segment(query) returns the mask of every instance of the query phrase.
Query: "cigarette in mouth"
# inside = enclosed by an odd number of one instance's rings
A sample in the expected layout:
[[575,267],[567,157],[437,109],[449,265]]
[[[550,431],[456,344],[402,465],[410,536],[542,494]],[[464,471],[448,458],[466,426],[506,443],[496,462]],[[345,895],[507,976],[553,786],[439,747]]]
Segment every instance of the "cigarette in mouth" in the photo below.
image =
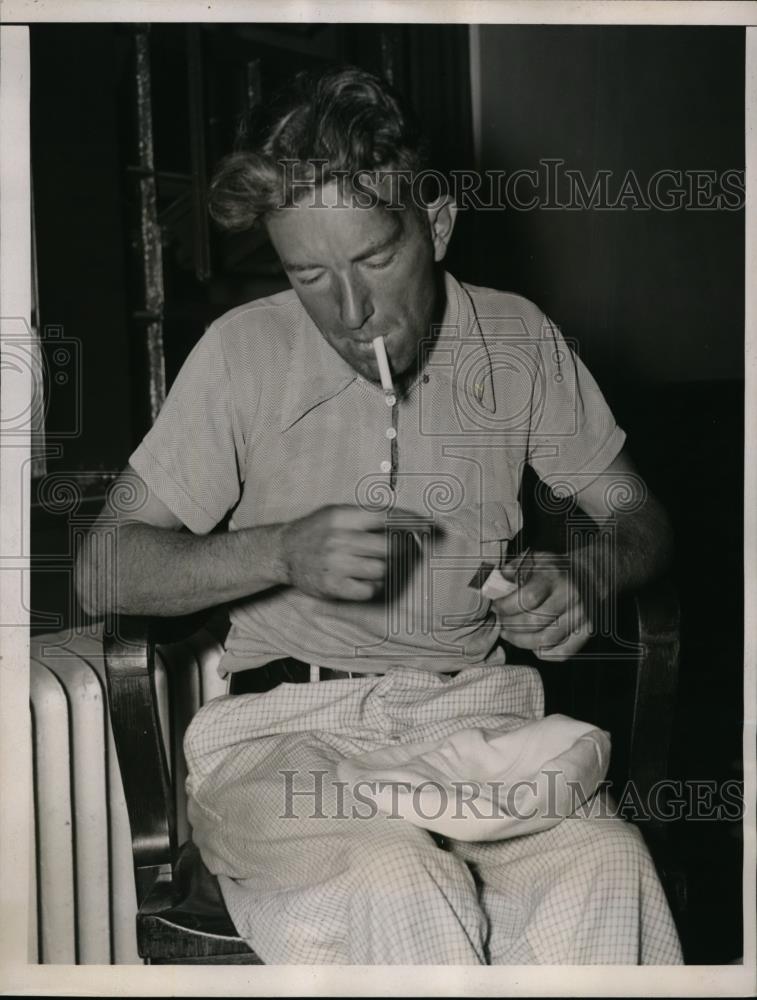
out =
[[385,393],[388,404],[391,397],[391,406],[396,400],[395,392],[383,337],[380,336],[373,339],[372,344],[375,353],[379,371],[381,383]]

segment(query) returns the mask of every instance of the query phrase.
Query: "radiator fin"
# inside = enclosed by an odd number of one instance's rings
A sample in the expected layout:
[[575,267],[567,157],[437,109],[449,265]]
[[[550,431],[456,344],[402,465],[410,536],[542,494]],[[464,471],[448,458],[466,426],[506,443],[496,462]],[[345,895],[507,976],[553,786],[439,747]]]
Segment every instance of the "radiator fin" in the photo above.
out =
[[30,690],[32,706],[34,743],[35,813],[37,820],[37,877],[39,885],[39,954],[41,962],[74,964],[76,960],[75,891],[72,826],[69,739],[69,712],[63,688],[52,672],[32,661],[30,665]]
[[[128,814],[111,726],[106,714],[108,770],[108,837],[110,853],[110,899],[112,954],[112,961],[118,964],[141,964],[136,942],[135,917],[137,907],[130,832]],[[102,644],[102,640],[89,637],[76,637],[76,647],[97,673],[105,690],[105,671]]]
[[76,890],[77,961],[82,964],[106,964],[110,962],[110,915],[108,901],[102,891],[102,886],[107,885],[109,873],[108,826],[108,802],[106,772],[105,726],[105,698],[99,679],[88,663],[73,652],[57,649],[46,651],[43,646],[44,663],[38,663],[53,672],[64,690],[69,709],[74,862]]
[[[29,958],[31,962],[78,964],[141,963],[136,946],[136,897],[128,816],[107,707],[102,640],[99,635],[70,635],[60,632],[32,638],[30,701],[34,784],[30,892]],[[176,806],[179,843],[189,836],[184,785],[187,774],[182,745],[186,727],[198,708],[210,699],[227,693],[228,684],[216,672],[223,648],[210,632],[203,630],[186,642],[158,647],[155,676],[159,715],[169,766],[176,777]]]
[[[29,831],[30,847],[29,860],[30,864],[29,877],[29,902],[27,952],[27,961],[30,965],[40,962],[38,937],[37,872],[37,857],[34,797],[33,793],[30,797],[30,814]],[[27,774],[34,775],[33,727],[30,727],[29,755],[30,763]]]

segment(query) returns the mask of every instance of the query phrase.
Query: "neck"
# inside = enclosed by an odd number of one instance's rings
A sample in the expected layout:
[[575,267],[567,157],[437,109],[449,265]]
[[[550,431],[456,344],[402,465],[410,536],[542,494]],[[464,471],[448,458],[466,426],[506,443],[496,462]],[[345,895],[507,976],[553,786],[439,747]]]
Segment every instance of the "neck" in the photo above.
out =
[[413,386],[421,374],[435,342],[438,336],[438,330],[444,317],[447,305],[446,292],[443,269],[438,267],[435,275],[434,302],[429,321],[427,330],[420,344],[416,360],[401,375],[394,378],[394,383],[398,398],[403,398]]

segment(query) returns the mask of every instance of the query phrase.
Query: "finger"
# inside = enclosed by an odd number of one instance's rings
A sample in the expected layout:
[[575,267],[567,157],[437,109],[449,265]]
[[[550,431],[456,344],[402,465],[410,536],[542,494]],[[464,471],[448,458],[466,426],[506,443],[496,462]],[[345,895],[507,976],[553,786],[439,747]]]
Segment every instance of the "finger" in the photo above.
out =
[[367,601],[372,599],[381,588],[379,583],[375,581],[359,580],[346,577],[334,578],[328,588],[325,596],[336,599],[358,601]]
[[411,528],[414,522],[422,523],[422,519],[414,512],[400,508],[394,508],[390,510],[365,508],[354,505],[336,505],[331,508],[332,516],[332,523],[335,528],[362,531],[384,531],[395,522],[403,528]]
[[497,621],[504,627],[516,629],[520,631],[537,631],[546,627],[562,614],[577,609],[581,606],[580,594],[572,588],[567,592],[560,587],[549,595],[537,611],[502,614],[500,609],[499,602],[494,602]]
[[383,510],[372,510],[350,505],[340,505],[331,508],[331,524],[334,529],[362,532],[383,532],[387,525],[388,512]]
[[514,592],[500,599],[498,603],[500,614],[504,617],[536,611],[552,614],[553,617],[561,611],[572,598],[568,596],[573,591],[566,573],[558,572],[553,570],[541,572],[537,570]]
[[572,631],[580,628],[584,623],[583,609],[579,606],[553,619],[546,627],[539,630],[529,629],[513,628],[508,625],[502,628],[501,633],[506,640],[517,647],[536,651],[549,649],[558,645],[569,638]]
[[388,512],[387,521],[387,526],[409,531],[422,528],[428,526],[428,517],[417,513],[406,508],[400,508],[394,507]]
[[551,593],[554,587],[554,579],[551,575],[535,573],[514,592],[498,600],[498,606],[502,615],[507,616],[538,610],[542,604]]
[[330,571],[338,576],[364,581],[378,581],[383,580],[386,574],[386,561],[382,559],[360,557],[345,553],[331,561]]
[[570,630],[565,638],[554,646],[545,646],[535,651],[538,657],[546,661],[563,661],[572,657],[586,644],[592,633],[592,625],[588,620],[584,620],[581,624]]
[[553,644],[564,636],[556,633],[548,627],[537,631],[522,631],[517,629],[501,628],[501,635],[504,640],[519,648],[531,650],[537,650]]
[[512,632],[515,634],[522,634],[542,632],[554,622],[556,617],[554,614],[545,614],[538,612],[533,613],[508,616],[497,616],[497,621],[501,628]]
[[385,536],[373,531],[340,531],[333,536],[333,547],[338,550],[353,555],[385,559],[387,555],[387,540]]

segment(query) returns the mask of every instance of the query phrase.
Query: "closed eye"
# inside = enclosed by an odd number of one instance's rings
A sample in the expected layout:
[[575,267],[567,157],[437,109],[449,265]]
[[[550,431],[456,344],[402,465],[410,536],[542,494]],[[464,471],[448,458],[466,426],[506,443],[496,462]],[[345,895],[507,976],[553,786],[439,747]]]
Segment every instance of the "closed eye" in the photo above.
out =
[[304,275],[296,272],[297,281],[301,284],[306,285],[311,285],[317,282],[322,277],[325,272],[321,271],[319,273]]
[[372,269],[380,269],[388,267],[394,261],[395,254],[393,253],[367,261],[365,261],[366,265]]

